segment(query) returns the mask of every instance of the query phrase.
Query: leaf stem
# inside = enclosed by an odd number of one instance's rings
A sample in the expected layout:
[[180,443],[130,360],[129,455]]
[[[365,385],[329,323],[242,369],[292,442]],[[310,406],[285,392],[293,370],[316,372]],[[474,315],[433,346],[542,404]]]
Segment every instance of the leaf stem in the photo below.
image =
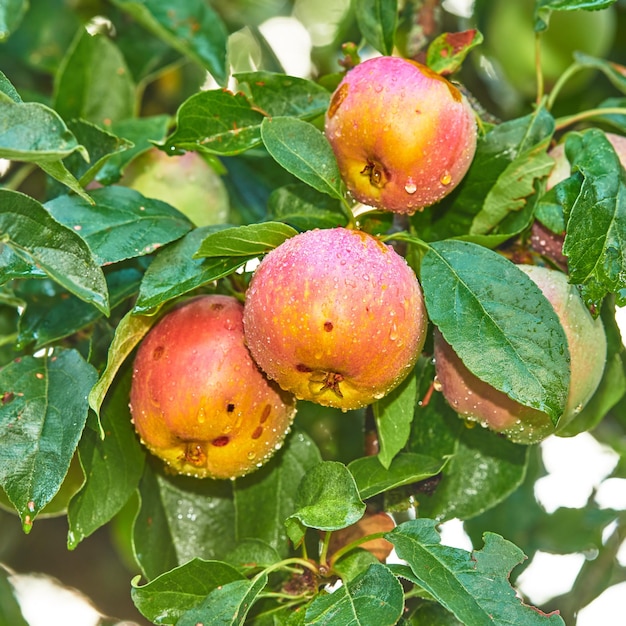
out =
[[583,69],[583,66],[577,62],[574,62],[561,74],[550,92],[546,106],[547,110],[551,110],[555,102],[558,95],[565,84],[574,74]]
[[380,531],[382,532],[373,533],[359,538],[345,545],[341,548],[336,551],[333,555],[333,562],[337,561],[343,556],[360,545],[369,541],[377,539],[382,538],[387,534],[387,531]]
[[543,99],[544,93],[544,79],[541,64],[541,32],[535,32],[535,65],[537,89],[536,104],[539,105]]
[[575,114],[555,119],[555,128],[557,131],[566,128],[566,127],[583,120],[595,117],[607,115],[626,115],[626,107],[607,107],[603,108],[599,108],[591,109]]
[[320,554],[320,565],[325,565],[327,561],[327,557],[330,540],[332,532],[326,530],[324,537],[322,547]]

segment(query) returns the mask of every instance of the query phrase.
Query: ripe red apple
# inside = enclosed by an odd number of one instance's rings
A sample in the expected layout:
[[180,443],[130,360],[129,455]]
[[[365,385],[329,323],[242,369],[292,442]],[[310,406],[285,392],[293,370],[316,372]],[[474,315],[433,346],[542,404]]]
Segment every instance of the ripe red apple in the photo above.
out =
[[363,204],[398,213],[411,214],[438,201],[455,188],[467,171],[475,153],[477,132],[474,112],[466,99],[454,85],[422,64],[398,57],[378,57],[360,63],[348,72],[333,94],[325,121],[325,133],[334,151],[343,180],[353,197]]
[[421,288],[413,271],[398,253],[371,235],[355,230],[336,228],[306,231],[287,240],[264,257],[251,280],[244,307],[244,328],[247,344],[254,359],[270,378],[299,398],[346,410],[362,407],[383,397],[406,377],[417,360],[424,343],[427,319]]
[[220,177],[212,167],[205,162],[202,156],[195,152],[187,152],[181,155],[169,155],[155,147],[148,150],[133,160],[126,168],[119,184],[135,189],[148,198],[154,198],[166,202],[183,213],[198,227],[223,223],[227,222],[229,213],[229,199],[225,186]]
[[[497,432],[503,432],[512,442],[527,444],[539,442],[556,430],[547,414],[520,404],[478,378],[468,370],[440,333],[436,331],[434,347],[436,377],[446,400],[462,417],[479,423]],[[557,426],[556,432],[572,420],[583,408],[596,390],[602,376],[606,359],[606,337],[601,320],[592,318],[574,286],[569,284],[566,275],[559,271],[537,266],[519,265],[521,269],[535,282],[552,305],[560,320],[567,338],[570,355],[571,380],[567,402],[562,416]]]
[[280,446],[289,429],[295,413],[295,399],[267,380],[253,361],[244,343],[242,319],[243,307],[234,297],[220,295],[209,295],[195,298],[167,313],[149,332],[140,345],[135,359],[130,399],[133,422],[142,441],[152,453],[164,460],[174,472],[200,477],[233,478],[245,475],[263,464]]

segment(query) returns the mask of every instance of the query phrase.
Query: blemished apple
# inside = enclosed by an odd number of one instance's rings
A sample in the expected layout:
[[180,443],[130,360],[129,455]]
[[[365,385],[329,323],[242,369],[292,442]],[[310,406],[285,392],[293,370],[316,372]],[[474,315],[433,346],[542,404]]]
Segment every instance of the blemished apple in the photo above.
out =
[[334,92],[325,119],[325,133],[334,151],[342,177],[351,195],[361,203],[383,210],[404,214],[412,214],[442,199],[456,187],[465,175],[475,155],[477,136],[475,115],[468,101],[456,86],[424,65],[404,58],[384,56],[366,60],[349,71]]
[[520,404],[471,373],[439,332],[435,332],[434,349],[435,367],[437,380],[443,394],[450,405],[459,415],[469,420],[478,422],[494,431],[502,433],[515,443],[530,444],[539,442],[568,424],[586,406],[599,384],[605,367],[607,344],[604,328],[599,318],[594,319],[586,308],[575,287],[569,284],[566,275],[560,271],[538,266],[518,265],[521,269],[536,283],[553,307],[563,327],[567,339],[570,356],[571,381],[565,409],[555,429],[548,415],[538,410]]
[[402,256],[376,238],[362,231],[339,228],[306,231],[287,240],[264,257],[251,279],[244,306],[244,330],[247,344],[254,359],[270,378],[298,398],[345,410],[363,407],[385,396],[409,374],[423,347],[427,326],[427,317],[421,288],[413,271]]
[[169,155],[155,147],[148,150],[137,157],[126,167],[118,184],[135,189],[145,196],[166,202],[183,213],[198,227],[227,223],[229,214],[229,200],[226,188],[218,173],[198,153],[189,151],[181,155]]
[[207,295],[194,298],[168,312],[149,332],[140,345],[135,358],[130,398],[130,405],[133,422],[143,444],[154,454],[164,460],[173,472],[202,478],[231,479],[250,473],[267,461],[282,444],[295,414],[295,399],[266,378],[253,361],[245,345],[242,325],[243,307],[233,296]]

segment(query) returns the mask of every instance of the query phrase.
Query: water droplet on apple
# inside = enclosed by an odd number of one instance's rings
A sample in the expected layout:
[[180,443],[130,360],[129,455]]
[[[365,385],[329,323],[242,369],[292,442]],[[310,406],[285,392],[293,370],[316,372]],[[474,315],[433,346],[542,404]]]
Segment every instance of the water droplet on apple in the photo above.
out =
[[440,181],[442,185],[448,185],[451,183],[452,179],[451,174],[447,171],[446,171],[440,176]]
[[409,194],[413,195],[412,194],[416,193],[417,189],[417,186],[412,178],[409,178],[406,183],[405,186],[405,191]]

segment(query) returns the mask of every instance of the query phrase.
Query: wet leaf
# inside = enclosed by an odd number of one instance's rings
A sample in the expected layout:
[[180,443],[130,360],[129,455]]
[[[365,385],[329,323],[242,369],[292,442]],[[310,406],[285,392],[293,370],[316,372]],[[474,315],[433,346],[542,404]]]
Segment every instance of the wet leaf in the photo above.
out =
[[34,519],[42,508],[49,502],[59,489],[67,472],[85,424],[88,409],[87,396],[97,377],[95,370],[76,351],[58,348],[40,358],[27,356],[17,359],[0,370],[0,388],[4,393],[0,411],[0,434],[3,444],[0,448],[0,483],[20,515],[25,532],[30,532]]
[[365,511],[365,504],[361,501],[355,481],[345,465],[334,461],[325,461],[315,466],[305,475],[300,483],[295,512],[285,520],[288,536],[296,546],[302,541],[306,527],[329,531],[336,530],[347,527],[356,522],[362,517]]
[[134,189],[118,186],[113,186],[92,190],[94,206],[75,196],[60,196],[46,203],[45,207],[57,221],[79,233],[89,246],[99,264],[108,264],[152,253],[163,245],[181,237],[192,228],[191,222],[181,213],[166,203],[155,199],[146,198]]
[[305,619],[305,625],[324,624],[350,624],[361,626],[392,626],[397,624],[404,608],[404,596],[401,584],[386,566],[379,563],[370,565],[368,569],[354,579],[347,582],[331,594],[318,595],[307,609]]
[[0,190],[0,230],[3,234],[3,238],[18,254],[22,251],[52,278],[78,297],[92,304],[105,314],[109,314],[108,292],[104,275],[83,239],[70,229],[60,224],[35,200],[26,195],[8,190]]
[[414,575],[414,581],[430,593],[466,626],[476,626],[484,624],[505,625],[516,624],[528,626],[548,624],[563,625],[563,621],[557,613],[546,615],[533,607],[523,604],[508,581],[509,572],[526,557],[521,550],[498,535],[489,532],[484,535],[485,544],[482,550],[470,553],[460,549],[443,546],[439,535],[435,529],[436,521],[428,519],[417,519],[402,524],[385,536],[394,544],[399,557],[407,562]]
[[200,605],[209,594],[216,589],[235,581],[243,580],[243,576],[234,567],[219,561],[195,558],[186,563],[159,576],[147,584],[139,586],[139,577],[133,579],[131,594],[134,604],[145,617],[155,624],[171,624],[178,623],[185,613],[194,607]]
[[339,199],[343,199],[342,181],[332,149],[325,135],[308,122],[288,117],[265,118],[261,126],[261,136],[266,147],[271,156],[284,168],[299,179],[321,192]]
[[429,317],[471,372],[520,403],[547,413],[555,424],[562,413],[569,387],[569,355],[564,331],[554,310],[537,285],[511,262],[497,253],[471,243],[451,240],[434,243],[422,260],[421,277]]

